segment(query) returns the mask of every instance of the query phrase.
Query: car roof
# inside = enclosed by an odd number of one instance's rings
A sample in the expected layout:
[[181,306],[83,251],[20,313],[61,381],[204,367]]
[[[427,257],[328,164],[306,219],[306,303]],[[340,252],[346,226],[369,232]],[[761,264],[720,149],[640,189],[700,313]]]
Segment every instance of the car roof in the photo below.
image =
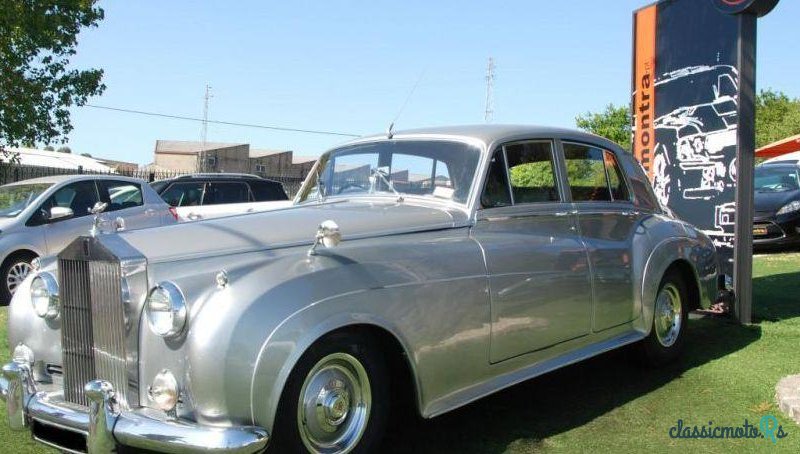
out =
[[129,177],[111,174],[72,174],[70,175],[54,175],[42,177],[27,179],[7,184],[6,186],[11,186],[29,184],[56,184],[67,183],[86,180],[110,180],[125,181],[141,183],[145,180]]
[[152,183],[166,183],[180,181],[203,180],[220,180],[243,181],[253,180],[272,183],[280,184],[280,182],[273,180],[261,177],[257,175],[241,173],[198,173],[196,174],[189,174],[155,181]]
[[[593,143],[611,148],[620,149],[619,145],[609,140],[593,134],[573,129],[554,127],[531,125],[505,124],[477,124],[475,125],[461,125],[414,129],[398,131],[393,134],[391,138],[436,137],[455,137],[478,140],[487,145],[498,142],[504,142],[522,139],[526,137],[553,137]],[[351,144],[388,138],[386,133],[367,136],[350,142]]]

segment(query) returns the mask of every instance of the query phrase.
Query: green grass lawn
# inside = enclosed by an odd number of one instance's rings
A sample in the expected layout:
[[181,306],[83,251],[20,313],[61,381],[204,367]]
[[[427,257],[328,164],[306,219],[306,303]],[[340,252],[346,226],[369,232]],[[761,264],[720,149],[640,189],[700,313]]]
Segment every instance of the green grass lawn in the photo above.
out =
[[[800,254],[777,254],[755,257],[754,298],[755,324],[744,327],[725,319],[706,318],[689,321],[687,353],[676,363],[660,370],[643,369],[629,360],[629,351],[616,351],[532,380],[479,401],[464,408],[428,421],[409,420],[391,427],[385,448],[387,452],[531,453],[536,452],[686,452],[719,453],[742,452],[800,452],[800,427],[781,414],[774,404],[775,385],[782,376],[800,373]],[[692,425],[741,425],[746,419],[755,426],[764,414],[775,414],[788,436],[774,445],[766,440],[693,440],[671,439],[667,433],[679,418]],[[12,433],[6,429],[4,406],[0,418],[0,452],[41,452],[46,450],[30,442],[28,433]],[[0,310],[0,363],[8,359],[6,334],[7,309]]]

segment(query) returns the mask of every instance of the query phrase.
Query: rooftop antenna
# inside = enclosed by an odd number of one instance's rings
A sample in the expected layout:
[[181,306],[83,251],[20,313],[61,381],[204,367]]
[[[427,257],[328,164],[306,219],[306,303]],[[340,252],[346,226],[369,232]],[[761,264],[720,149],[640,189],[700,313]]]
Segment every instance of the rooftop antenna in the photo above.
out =
[[398,112],[394,119],[390,123],[387,129],[387,138],[391,139],[394,134],[394,126],[404,111],[408,103],[422,80],[423,79],[427,69],[421,72]]
[[485,122],[488,123],[492,122],[494,110],[493,105],[494,103],[493,88],[495,76],[495,66],[493,58],[489,57],[487,65],[486,84],[485,120]]
[[206,156],[205,156],[207,137],[209,99],[213,96],[211,92],[211,86],[206,83],[204,99],[203,117],[202,126],[201,149],[199,154],[200,159],[199,168],[199,172],[205,172],[206,168]]

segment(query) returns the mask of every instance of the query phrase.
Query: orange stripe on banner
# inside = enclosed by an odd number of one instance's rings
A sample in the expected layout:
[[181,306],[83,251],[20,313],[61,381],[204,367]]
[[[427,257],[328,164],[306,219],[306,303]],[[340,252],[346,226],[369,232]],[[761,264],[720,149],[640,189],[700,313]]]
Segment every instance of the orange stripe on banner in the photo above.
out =
[[653,148],[655,144],[655,130],[654,126],[655,114],[655,83],[657,7],[654,5],[635,12],[635,63],[634,88],[635,92],[634,101],[634,118],[635,130],[633,150],[635,157],[639,160],[651,179],[653,175]]

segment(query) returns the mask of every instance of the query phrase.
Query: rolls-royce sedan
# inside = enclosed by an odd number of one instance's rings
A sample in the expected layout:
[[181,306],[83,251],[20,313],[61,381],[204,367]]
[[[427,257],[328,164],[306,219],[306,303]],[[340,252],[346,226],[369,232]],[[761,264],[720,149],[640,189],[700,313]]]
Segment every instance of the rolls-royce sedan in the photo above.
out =
[[409,396],[422,418],[435,417],[514,384],[630,343],[652,364],[673,360],[684,347],[688,311],[710,305],[718,292],[718,265],[712,241],[694,227],[672,217],[659,206],[643,169],[616,144],[583,132],[538,127],[493,125],[414,130],[361,138],[323,154],[289,208],[150,229],[81,237],[52,259],[43,259],[36,274],[22,283],[8,312],[13,361],[3,367],[2,391],[12,429],[32,431],[34,439],[63,450],[105,452],[113,450],[255,452],[269,447],[277,452],[346,453],[376,450],[398,396]]

